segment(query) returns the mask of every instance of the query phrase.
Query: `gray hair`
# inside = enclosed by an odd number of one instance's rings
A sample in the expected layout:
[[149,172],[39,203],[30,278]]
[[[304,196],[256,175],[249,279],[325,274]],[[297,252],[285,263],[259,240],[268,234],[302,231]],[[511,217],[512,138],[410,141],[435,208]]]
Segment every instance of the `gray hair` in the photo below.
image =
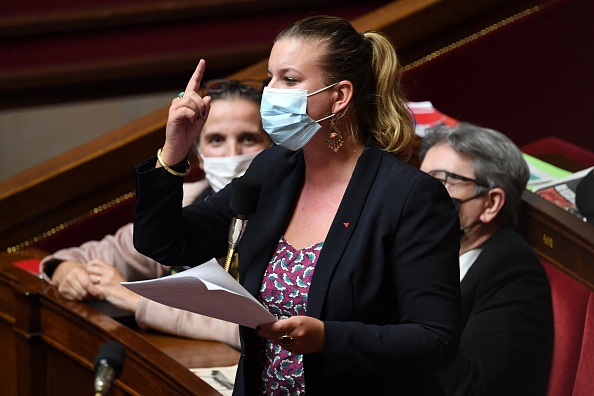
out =
[[[504,190],[506,197],[506,201],[498,216],[498,221],[503,225],[516,224],[522,194],[525,189],[530,176],[530,171],[521,151],[510,139],[500,132],[490,129],[463,122],[454,127],[449,127],[442,125],[427,129],[426,135],[422,140],[419,156],[421,161],[431,147],[443,144],[448,144],[457,152],[469,157],[472,162],[476,180],[485,184],[492,188],[500,188]],[[485,187],[476,186],[480,189]]]

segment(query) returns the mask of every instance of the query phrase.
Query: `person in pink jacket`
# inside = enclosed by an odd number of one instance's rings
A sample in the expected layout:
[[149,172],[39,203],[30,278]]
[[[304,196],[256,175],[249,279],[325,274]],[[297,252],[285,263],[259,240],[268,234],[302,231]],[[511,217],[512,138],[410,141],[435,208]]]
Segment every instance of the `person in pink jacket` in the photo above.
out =
[[[137,324],[142,327],[191,338],[220,341],[239,349],[239,338],[236,324],[168,307],[142,297],[122,286],[120,282],[156,278],[181,269],[175,268],[165,268],[155,261],[139,253],[132,244],[133,223],[121,227],[114,235],[107,235],[101,240],[87,242],[78,247],[60,250],[40,261],[40,272],[46,281],[57,286],[60,293],[65,299],[81,301],[94,298],[108,301],[117,307],[134,313]],[[196,182],[184,184],[184,196],[182,205],[188,205],[196,200],[203,199],[225,186],[231,179],[242,175],[253,158],[272,143],[262,127],[259,107],[264,81],[211,80],[206,85],[207,94],[212,97],[212,105],[208,119],[200,135],[198,147],[199,163],[207,178]]]

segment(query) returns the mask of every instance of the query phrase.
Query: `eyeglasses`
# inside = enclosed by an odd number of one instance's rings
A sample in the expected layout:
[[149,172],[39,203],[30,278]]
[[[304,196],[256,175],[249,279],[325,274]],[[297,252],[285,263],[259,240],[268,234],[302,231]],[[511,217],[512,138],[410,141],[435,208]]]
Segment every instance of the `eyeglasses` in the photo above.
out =
[[449,184],[453,186],[462,183],[466,182],[470,182],[482,187],[489,188],[489,186],[485,183],[453,173],[443,170],[432,170],[427,173],[432,176],[441,181],[444,185]]
[[250,95],[261,95],[264,87],[268,84],[268,80],[240,80],[218,79],[210,80],[202,84],[202,88],[205,89],[207,95],[219,95],[227,92],[238,91],[243,94]]

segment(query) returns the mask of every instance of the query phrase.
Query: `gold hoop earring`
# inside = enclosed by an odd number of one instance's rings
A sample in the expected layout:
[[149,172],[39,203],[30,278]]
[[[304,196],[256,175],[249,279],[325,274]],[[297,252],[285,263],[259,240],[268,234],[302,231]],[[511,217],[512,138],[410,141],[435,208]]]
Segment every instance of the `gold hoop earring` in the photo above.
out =
[[333,152],[337,153],[343,144],[343,138],[340,130],[336,127],[335,122],[335,118],[332,118],[329,131],[326,137],[326,144]]

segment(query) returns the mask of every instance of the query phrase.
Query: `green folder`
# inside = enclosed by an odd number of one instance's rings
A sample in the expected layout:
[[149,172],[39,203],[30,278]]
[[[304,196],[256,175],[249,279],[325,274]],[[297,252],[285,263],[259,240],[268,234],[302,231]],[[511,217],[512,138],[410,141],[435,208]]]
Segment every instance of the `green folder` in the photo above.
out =
[[551,181],[565,177],[573,173],[563,169],[524,153],[523,155],[530,168],[530,178],[526,189],[531,190],[543,183],[547,183]]

